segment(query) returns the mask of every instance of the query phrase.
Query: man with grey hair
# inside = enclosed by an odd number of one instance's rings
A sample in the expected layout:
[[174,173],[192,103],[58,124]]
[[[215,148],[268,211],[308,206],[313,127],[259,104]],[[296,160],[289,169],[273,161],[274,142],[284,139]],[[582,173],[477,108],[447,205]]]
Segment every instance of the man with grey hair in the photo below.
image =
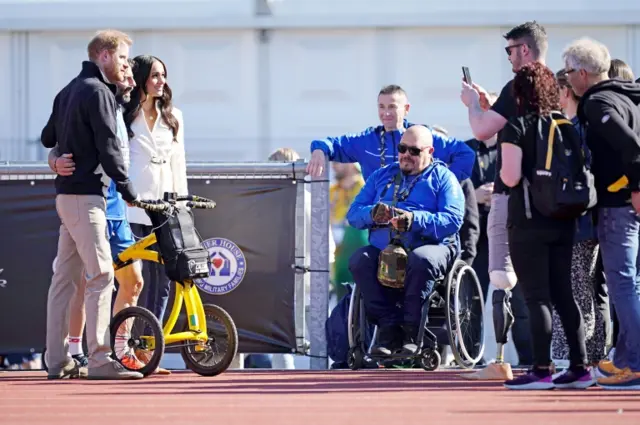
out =
[[611,61],[609,51],[603,44],[588,38],[582,38],[569,45],[563,53],[567,80],[581,100],[578,106],[578,117],[586,133],[586,142],[592,153],[591,169],[594,175],[598,199],[598,235],[608,289],[619,319],[620,329],[613,361],[604,360],[599,363],[597,370],[600,376],[598,383],[601,387],[609,389],[640,389],[640,335],[637,331],[640,326],[640,303],[637,280],[639,276],[640,252],[640,110],[640,84],[616,79],[609,79],[608,73]]

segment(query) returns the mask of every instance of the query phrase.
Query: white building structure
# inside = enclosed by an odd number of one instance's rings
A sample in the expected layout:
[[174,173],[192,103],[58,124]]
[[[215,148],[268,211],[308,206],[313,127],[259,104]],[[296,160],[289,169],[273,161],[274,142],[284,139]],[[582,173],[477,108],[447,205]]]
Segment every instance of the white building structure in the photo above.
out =
[[470,137],[466,111],[459,99],[462,65],[469,66],[473,80],[497,92],[512,75],[504,48],[503,34],[517,24],[534,19],[546,26],[550,41],[548,64],[554,71],[562,68],[561,51],[571,40],[586,35],[606,43],[613,56],[625,60],[640,74],[640,0],[542,0],[520,3],[509,0],[276,0],[0,0],[0,160],[43,160],[47,154],[37,141],[48,117],[55,94],[80,71],[80,62],[87,59],[86,46],[95,30],[111,27],[127,31],[134,40],[132,54],[154,54],[166,62],[175,104],[184,111],[187,160],[251,161],[265,159],[275,148],[289,146],[308,158],[309,142],[314,138],[359,131],[377,123],[376,94],[384,84],[399,84],[407,90],[413,107],[409,116],[413,122],[442,125],[458,138]]

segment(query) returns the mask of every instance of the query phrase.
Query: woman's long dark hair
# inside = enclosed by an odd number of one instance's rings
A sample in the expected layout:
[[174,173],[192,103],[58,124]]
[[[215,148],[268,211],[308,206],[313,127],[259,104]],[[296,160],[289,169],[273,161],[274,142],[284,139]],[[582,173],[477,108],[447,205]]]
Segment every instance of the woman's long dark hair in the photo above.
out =
[[[133,137],[134,135],[131,129],[131,125],[138,115],[142,106],[142,102],[146,99],[147,94],[146,89],[146,83],[150,76],[153,63],[157,61],[162,64],[166,76],[167,74],[166,65],[159,58],[149,55],[141,55],[133,58],[133,68],[132,70],[136,86],[132,91],[130,101],[125,105],[124,118],[129,137]],[[177,137],[179,124],[172,112],[172,92],[168,84],[165,82],[162,96],[157,99],[160,109],[162,119],[172,130],[174,142],[177,142]]]
[[556,75],[556,79],[558,83],[559,88],[568,88],[569,92],[569,94],[571,97],[575,102],[579,102],[581,98],[580,96],[576,95],[571,85],[570,85],[566,76],[566,73],[564,69],[560,69],[562,70],[557,71],[555,75]]
[[538,62],[532,62],[522,67],[516,74],[513,84],[513,93],[518,106],[518,114],[522,116],[532,113],[539,115],[548,115],[552,110],[560,111],[560,101],[559,86],[554,74],[548,67]]

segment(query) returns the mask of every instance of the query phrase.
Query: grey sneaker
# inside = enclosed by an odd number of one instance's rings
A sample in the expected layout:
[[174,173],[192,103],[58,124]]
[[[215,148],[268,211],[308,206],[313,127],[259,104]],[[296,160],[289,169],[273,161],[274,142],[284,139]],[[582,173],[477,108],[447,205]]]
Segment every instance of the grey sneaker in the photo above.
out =
[[89,369],[88,379],[93,380],[122,380],[141,379],[145,376],[140,373],[134,371],[130,371],[126,369],[119,363],[115,361],[110,362],[98,367],[94,367]]
[[88,378],[88,372],[87,367],[82,366],[74,360],[68,363],[60,370],[56,371],[49,369],[48,372],[48,379],[71,379]]

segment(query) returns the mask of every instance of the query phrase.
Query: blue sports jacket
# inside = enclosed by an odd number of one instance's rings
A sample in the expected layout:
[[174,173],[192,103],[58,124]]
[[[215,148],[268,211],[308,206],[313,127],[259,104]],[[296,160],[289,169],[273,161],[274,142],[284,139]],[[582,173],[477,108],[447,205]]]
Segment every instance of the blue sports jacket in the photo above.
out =
[[[416,176],[403,176],[398,194],[401,194],[404,188],[415,178],[419,179],[405,199],[396,205],[398,208],[413,212],[413,220],[408,231],[400,234],[405,248],[413,249],[426,244],[445,244],[458,243],[457,234],[462,226],[465,208],[465,198],[460,185],[455,176],[442,161],[436,160],[420,174]],[[395,162],[377,170],[367,179],[365,185],[352,203],[347,215],[347,219],[350,225],[359,229],[370,229],[374,224],[372,217],[372,210],[376,203],[381,202],[392,205],[394,190],[393,180],[400,171],[399,163]],[[382,250],[390,243],[389,228],[371,229],[369,236],[370,244]]]
[[[322,150],[331,161],[346,163],[359,163],[365,180],[376,170],[381,167],[380,155],[382,125],[375,127],[370,127],[359,133],[353,133],[313,141],[310,148],[311,152],[317,149]],[[424,126],[431,130],[433,136],[434,158],[443,161],[460,181],[471,176],[475,160],[475,152],[462,140],[444,137],[440,133],[433,131],[430,127]],[[417,125],[404,120],[404,129],[402,130],[389,131],[385,133],[385,165],[398,161],[398,154],[397,147],[400,142],[403,131],[411,126]]]

